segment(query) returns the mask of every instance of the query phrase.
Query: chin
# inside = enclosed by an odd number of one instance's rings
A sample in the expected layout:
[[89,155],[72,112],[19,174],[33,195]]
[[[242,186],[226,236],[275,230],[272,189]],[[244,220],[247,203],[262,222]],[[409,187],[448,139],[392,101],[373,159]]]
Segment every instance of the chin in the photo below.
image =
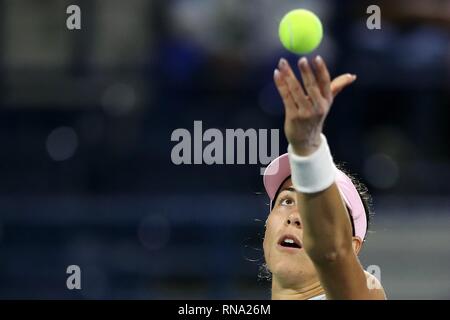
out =
[[272,264],[270,269],[273,274],[274,275],[284,282],[289,283],[297,283],[298,281],[302,281],[307,280],[315,276],[316,274],[313,264],[304,257],[290,257],[282,256],[284,257],[279,257],[277,262]]
[[305,270],[303,270],[303,266],[299,262],[297,258],[295,262],[294,259],[285,258],[281,258],[276,264],[274,264],[272,272],[274,274],[281,279],[285,279],[286,280],[290,279],[294,280],[304,276],[305,274]]

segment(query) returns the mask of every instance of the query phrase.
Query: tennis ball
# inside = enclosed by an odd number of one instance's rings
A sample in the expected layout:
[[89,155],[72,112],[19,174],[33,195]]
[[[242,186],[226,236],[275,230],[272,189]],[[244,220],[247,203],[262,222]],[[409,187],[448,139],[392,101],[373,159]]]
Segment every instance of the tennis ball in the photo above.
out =
[[319,46],[323,36],[323,30],[321,21],[313,12],[303,9],[297,9],[289,12],[282,18],[279,27],[279,38],[284,47],[291,52],[297,54],[306,54],[311,52]]

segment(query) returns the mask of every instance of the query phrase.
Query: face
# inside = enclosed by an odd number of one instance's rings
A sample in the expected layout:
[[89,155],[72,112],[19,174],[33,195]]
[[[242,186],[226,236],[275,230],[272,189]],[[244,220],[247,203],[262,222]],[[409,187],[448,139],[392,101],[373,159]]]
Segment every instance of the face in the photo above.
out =
[[[318,279],[316,270],[313,263],[308,256],[302,246],[303,232],[303,225],[298,211],[296,195],[290,177],[283,184],[273,206],[266,222],[266,228],[263,246],[266,263],[273,276],[286,284],[294,286],[300,282],[305,283],[316,281]],[[356,254],[359,252],[362,242],[358,237],[353,237],[353,247]]]
[[283,183],[283,184],[267,220],[263,246],[266,263],[274,278],[276,278],[286,283],[311,280],[312,282],[317,276],[314,266],[302,246],[303,230],[301,219],[296,204],[296,195],[290,178]]

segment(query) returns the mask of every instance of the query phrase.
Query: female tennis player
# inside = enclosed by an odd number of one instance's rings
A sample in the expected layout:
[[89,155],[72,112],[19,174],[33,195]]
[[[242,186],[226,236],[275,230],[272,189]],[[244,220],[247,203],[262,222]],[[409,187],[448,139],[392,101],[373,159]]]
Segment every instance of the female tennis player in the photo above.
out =
[[325,137],[322,132],[324,121],[337,94],[356,79],[355,75],[345,74],[331,81],[327,67],[322,57],[315,57],[314,62],[314,70],[306,58],[301,58],[298,63],[303,85],[299,81],[286,60],[282,58],[274,74],[275,83],[284,103],[285,113],[284,131],[289,144],[287,153],[272,161],[264,173],[264,185],[271,201],[263,245],[266,264],[272,276],[272,299],[386,299],[383,288],[377,279],[362,268],[357,256],[366,235],[368,223],[368,210],[351,179],[335,166]]

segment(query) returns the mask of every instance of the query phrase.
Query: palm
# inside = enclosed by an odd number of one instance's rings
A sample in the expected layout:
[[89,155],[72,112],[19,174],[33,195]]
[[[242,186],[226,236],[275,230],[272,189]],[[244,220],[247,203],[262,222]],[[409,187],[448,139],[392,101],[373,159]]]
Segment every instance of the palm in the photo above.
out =
[[315,61],[316,70],[315,74],[305,58],[300,59],[299,63],[299,67],[303,82],[303,86],[296,77],[286,60],[281,59],[279,65],[280,70],[276,69],[274,77],[277,88],[283,100],[286,113],[285,120],[285,132],[287,140],[299,154],[310,154],[317,148],[320,143],[320,134],[322,131],[323,123],[329,111],[335,96],[344,88],[353,82],[357,78],[349,74],[342,75],[331,81],[328,70],[323,60],[318,57]]

